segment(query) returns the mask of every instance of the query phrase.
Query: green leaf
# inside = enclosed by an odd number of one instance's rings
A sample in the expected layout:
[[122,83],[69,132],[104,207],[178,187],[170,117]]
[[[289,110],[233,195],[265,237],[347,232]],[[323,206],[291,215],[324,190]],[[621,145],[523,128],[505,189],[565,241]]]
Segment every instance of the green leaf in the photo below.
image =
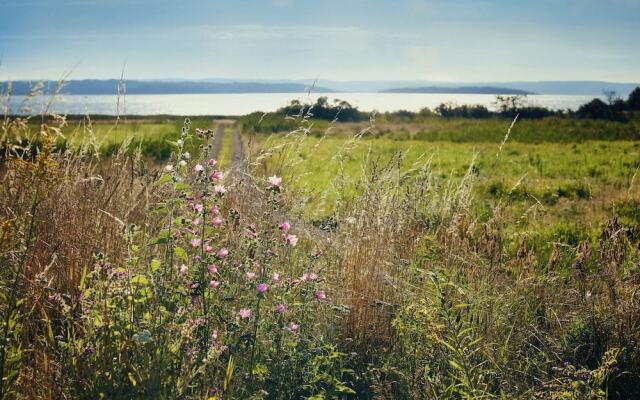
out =
[[81,276],[79,287],[80,291],[84,291],[86,275],[87,275],[87,269],[88,269],[87,265],[85,265]]
[[136,300],[136,302],[145,302],[145,301],[150,299],[153,297],[153,293],[151,289],[147,286],[138,291],[139,296]]
[[449,364],[456,369],[463,371],[463,369],[461,365],[454,360],[449,360]]
[[174,252],[177,257],[185,262],[188,261],[188,257],[186,251],[182,248],[177,246],[174,248]]
[[166,142],[177,149],[181,148],[180,147],[179,144],[175,141],[166,140]]
[[165,174],[164,174],[157,180],[156,184],[159,185],[163,185],[172,181],[173,179],[171,175]]
[[155,258],[151,261],[150,266],[150,271],[154,273],[158,271],[158,270],[161,266],[161,260],[156,258]]
[[141,275],[136,275],[131,279],[131,283],[144,286],[149,285],[149,281],[148,280],[145,276]]
[[266,366],[262,363],[258,363],[254,366],[253,371],[253,375],[259,379],[259,380],[263,380],[267,375],[268,371]]
[[351,394],[356,394],[356,392],[352,389],[344,385],[340,384],[339,383],[336,387],[336,389],[338,393]]
[[175,184],[175,189],[178,190],[185,190],[190,188],[190,185],[184,182],[179,182]]

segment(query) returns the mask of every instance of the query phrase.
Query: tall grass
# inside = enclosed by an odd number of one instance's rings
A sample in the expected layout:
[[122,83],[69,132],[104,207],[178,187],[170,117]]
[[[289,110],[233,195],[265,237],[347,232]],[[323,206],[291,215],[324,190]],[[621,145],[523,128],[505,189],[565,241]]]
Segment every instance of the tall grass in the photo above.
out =
[[[320,193],[298,184],[306,178],[295,174],[300,148],[314,131],[310,116],[295,116],[296,128],[282,141],[269,142],[228,174],[219,175],[219,164],[210,157],[215,132],[188,120],[173,135],[162,140],[172,151],[161,167],[150,162],[127,142],[108,156],[92,150],[54,151],[62,126],[47,123],[34,127],[6,117],[3,123],[4,139],[22,132],[38,139],[25,143],[6,142],[3,161],[0,222],[2,339],[0,354],[3,398],[555,398],[635,398],[640,392],[640,323],[638,239],[613,214],[597,235],[583,235],[575,242],[550,243],[552,252],[538,252],[531,233],[512,234],[520,226],[503,214],[501,199],[489,200],[487,215],[479,217],[473,204],[477,174],[474,159],[460,179],[444,179],[435,172],[429,159],[418,158],[406,169],[405,151],[384,159],[369,150],[356,177],[344,173],[344,164],[369,130],[357,131],[333,157],[337,173],[325,189],[335,191],[333,213],[321,220],[308,218],[305,208]],[[615,212],[628,219],[635,200],[630,197]]]

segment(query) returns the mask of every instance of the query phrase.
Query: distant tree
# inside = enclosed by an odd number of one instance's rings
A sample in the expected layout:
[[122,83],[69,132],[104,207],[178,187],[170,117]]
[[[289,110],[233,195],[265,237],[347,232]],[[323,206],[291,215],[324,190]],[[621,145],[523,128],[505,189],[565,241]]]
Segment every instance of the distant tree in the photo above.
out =
[[280,109],[279,113],[290,116],[296,116],[309,115],[314,118],[328,120],[337,120],[342,122],[351,121],[357,121],[364,120],[368,118],[367,114],[359,111],[348,102],[335,99],[330,103],[327,97],[321,96],[316,100],[315,104],[309,105],[303,104],[296,100],[292,101],[289,105]]
[[577,110],[576,114],[581,118],[602,119],[614,120],[623,121],[626,119],[623,113],[617,110],[612,106],[599,99],[595,98],[590,102],[583,105]]
[[431,108],[425,107],[421,109],[420,110],[418,113],[420,116],[425,117],[429,117],[434,115],[434,112],[430,109]]
[[526,95],[515,95],[507,96],[497,95],[494,103],[501,114],[513,114],[526,106],[527,100]]
[[603,93],[607,99],[607,104],[612,105],[619,99],[615,90],[604,90]]
[[640,110],[640,87],[637,87],[629,94],[627,102],[627,108],[630,110]]

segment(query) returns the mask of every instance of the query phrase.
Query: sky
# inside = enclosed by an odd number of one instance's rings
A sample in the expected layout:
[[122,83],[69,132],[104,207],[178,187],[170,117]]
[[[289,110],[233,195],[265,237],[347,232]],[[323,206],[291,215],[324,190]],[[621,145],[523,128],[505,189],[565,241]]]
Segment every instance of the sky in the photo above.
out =
[[640,82],[640,0],[262,0],[0,0],[0,80],[58,79],[66,73],[73,79],[96,78],[119,78],[124,69],[126,79],[206,78],[259,79],[407,80],[481,82],[555,80],[603,80],[615,82]]

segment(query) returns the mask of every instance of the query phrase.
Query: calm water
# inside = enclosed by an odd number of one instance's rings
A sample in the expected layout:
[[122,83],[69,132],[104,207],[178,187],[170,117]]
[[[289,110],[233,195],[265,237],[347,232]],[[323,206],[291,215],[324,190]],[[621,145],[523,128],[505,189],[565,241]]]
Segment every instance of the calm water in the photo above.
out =
[[[230,94],[128,95],[121,99],[118,107],[117,97],[112,95],[67,95],[53,104],[52,109],[61,114],[148,115],[223,115],[234,116],[247,114],[255,111],[272,112],[295,99],[305,102],[313,101],[323,94],[275,93],[266,94]],[[383,112],[401,110],[417,111],[424,107],[434,108],[442,103],[449,102],[460,105],[480,104],[492,109],[495,99],[495,95],[467,94],[414,94],[392,93],[335,93],[326,95],[331,100],[338,98],[346,101],[364,111],[376,111]],[[555,95],[532,95],[527,97],[530,105],[544,106],[553,109],[576,109],[581,105],[591,100],[595,96]],[[48,99],[43,98],[32,100],[26,104],[27,108],[23,108],[24,97],[16,96],[11,103],[12,113],[24,113],[41,114]]]

